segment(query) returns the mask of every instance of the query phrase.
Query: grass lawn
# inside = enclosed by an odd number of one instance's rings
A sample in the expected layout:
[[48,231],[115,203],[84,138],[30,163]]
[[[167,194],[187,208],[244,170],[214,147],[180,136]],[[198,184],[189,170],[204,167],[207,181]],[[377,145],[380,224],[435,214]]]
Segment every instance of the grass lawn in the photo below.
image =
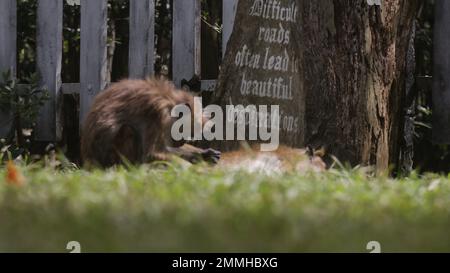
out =
[[91,172],[80,170],[63,172],[33,167],[22,168],[22,172],[28,181],[23,187],[9,186],[5,181],[5,169],[0,168],[0,252],[32,251],[45,252],[67,252],[66,245],[69,241],[80,241],[83,252],[327,252],[368,252],[365,247],[369,241],[380,241],[383,252],[412,251],[450,251],[450,178],[433,175],[395,180],[384,177],[369,178],[360,171],[331,171],[319,174],[289,174],[274,176],[261,175],[242,172],[227,172],[206,167],[184,168],[173,166],[166,170],[143,167],[128,171],[123,169]]

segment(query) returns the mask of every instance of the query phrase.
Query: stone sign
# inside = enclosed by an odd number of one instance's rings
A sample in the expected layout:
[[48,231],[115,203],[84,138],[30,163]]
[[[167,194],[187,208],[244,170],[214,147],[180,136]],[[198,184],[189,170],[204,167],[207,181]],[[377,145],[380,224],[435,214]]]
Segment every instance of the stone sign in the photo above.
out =
[[[304,121],[305,97],[302,85],[301,63],[300,28],[300,12],[299,1],[293,0],[251,0],[247,1],[239,1],[234,29],[229,42],[216,94],[222,106],[230,105],[243,105],[267,106],[270,110],[271,106],[279,106],[279,122],[280,144],[296,147],[304,145]],[[271,126],[270,117],[267,123]]]

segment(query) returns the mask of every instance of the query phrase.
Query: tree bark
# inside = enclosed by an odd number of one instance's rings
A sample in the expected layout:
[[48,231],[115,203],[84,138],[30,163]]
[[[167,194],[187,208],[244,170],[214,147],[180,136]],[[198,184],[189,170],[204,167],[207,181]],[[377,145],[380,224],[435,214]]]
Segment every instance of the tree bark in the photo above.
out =
[[341,160],[352,164],[373,165],[379,170],[386,170],[389,166],[398,164],[400,142],[402,137],[404,110],[406,62],[410,35],[417,8],[417,1],[401,0],[382,1],[381,6],[369,6],[366,1],[343,0],[337,1],[323,0],[321,1],[306,1],[304,11],[305,63],[312,64],[305,69],[305,88],[307,92],[306,117],[307,115],[306,142],[315,146],[327,145],[331,153]]
[[[367,0],[321,0],[313,1],[291,0],[281,0],[282,5],[297,4],[299,11],[298,20],[287,27],[292,30],[292,40],[286,48],[290,55],[295,55],[300,60],[297,66],[298,72],[293,76],[296,80],[294,86],[295,98],[287,108],[295,106],[301,121],[298,134],[291,140],[283,143],[294,146],[310,145],[314,147],[326,147],[329,153],[336,156],[339,160],[355,165],[374,165],[379,170],[385,170],[392,164],[398,164],[403,129],[406,63],[410,35],[417,8],[417,0],[389,0],[381,1],[381,6],[369,5]],[[237,69],[233,63],[236,52],[243,44],[248,43],[257,51],[268,46],[257,41],[260,27],[276,24],[249,16],[249,9],[257,0],[239,2],[236,24],[230,41],[217,91],[218,100],[223,102],[231,97],[236,98],[233,103],[242,102],[259,104],[260,100],[250,97],[239,98],[237,94],[242,75],[246,70]],[[267,74],[255,75],[264,78]]]

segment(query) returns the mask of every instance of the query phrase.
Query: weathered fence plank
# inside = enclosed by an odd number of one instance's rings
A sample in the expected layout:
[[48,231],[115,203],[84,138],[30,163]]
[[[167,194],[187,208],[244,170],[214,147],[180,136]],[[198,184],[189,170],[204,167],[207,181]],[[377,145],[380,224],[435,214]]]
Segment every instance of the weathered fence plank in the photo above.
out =
[[81,43],[80,76],[80,122],[82,123],[88,112],[95,96],[106,87],[107,81],[107,0],[81,0]]
[[61,105],[61,74],[63,27],[63,2],[58,0],[39,0],[37,11],[37,69],[41,79],[40,85],[48,90],[50,99],[41,110],[37,123],[36,134],[36,140],[41,141],[59,141],[61,138],[61,126],[59,114],[61,113],[60,109]]
[[173,0],[173,31],[172,62],[173,82],[179,87],[181,84],[182,79],[190,80],[195,75],[201,76],[201,5],[200,0]]
[[[16,65],[16,41],[17,23],[16,0],[0,0],[0,11],[3,13],[0,17],[0,74],[10,69],[15,75]],[[12,123],[12,115],[5,109],[0,109],[0,138],[6,137],[10,130]],[[2,81],[3,77],[0,77],[0,81]]]
[[130,25],[129,23],[130,30],[129,53],[129,76],[132,78],[144,78],[150,75],[154,74],[154,41],[155,7],[155,0],[130,0]]
[[436,3],[435,17],[434,34],[434,65],[433,88],[433,142],[440,144],[450,144],[450,49],[450,1],[446,0],[437,0]]
[[231,35],[233,29],[237,6],[238,0],[224,0],[223,3],[223,23],[222,44],[222,48],[223,56],[225,56],[226,50],[227,45]]

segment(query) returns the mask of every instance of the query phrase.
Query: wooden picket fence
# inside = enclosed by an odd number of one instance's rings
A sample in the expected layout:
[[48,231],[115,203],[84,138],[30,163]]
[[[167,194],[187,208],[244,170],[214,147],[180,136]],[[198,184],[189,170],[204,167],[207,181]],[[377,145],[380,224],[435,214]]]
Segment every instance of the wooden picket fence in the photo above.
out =
[[[60,114],[61,104],[61,95],[69,93],[80,93],[80,124],[89,110],[94,97],[107,86],[107,0],[81,0],[81,45],[80,68],[80,83],[62,83],[61,76],[62,47],[63,37],[63,0],[38,0],[37,19],[37,71],[41,77],[41,84],[49,91],[51,99],[43,108],[37,122],[36,137],[37,141],[58,141],[61,137]],[[190,79],[195,75],[201,75],[201,5],[200,0],[173,0],[173,22],[172,67],[174,84],[180,85],[182,79]],[[154,73],[154,36],[155,14],[155,0],[130,0],[129,78],[142,78]],[[0,71],[16,71],[17,7],[16,0],[0,0]],[[223,53],[231,33],[238,0],[223,0]],[[202,89],[210,89],[214,87],[214,81],[202,81]],[[0,136],[5,135],[8,129],[4,125],[0,130]],[[8,117],[0,116],[0,123],[4,121]]]

